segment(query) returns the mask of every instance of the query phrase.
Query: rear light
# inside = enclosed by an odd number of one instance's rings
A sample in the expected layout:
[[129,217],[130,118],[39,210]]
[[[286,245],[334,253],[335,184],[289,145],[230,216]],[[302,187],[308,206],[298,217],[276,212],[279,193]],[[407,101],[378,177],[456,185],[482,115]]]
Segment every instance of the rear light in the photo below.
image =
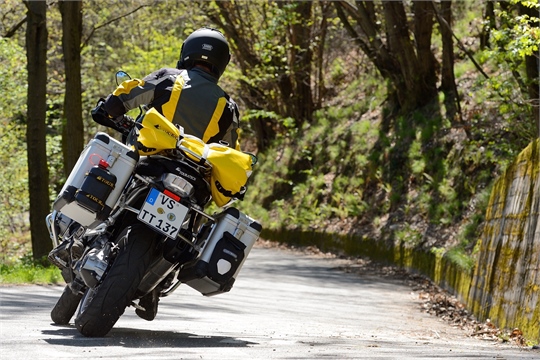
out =
[[193,193],[193,185],[183,178],[174,174],[168,173],[163,175],[162,180],[165,187],[167,189],[173,193],[181,197],[190,197]]
[[178,202],[181,200],[181,197],[166,189],[165,189],[163,193],[174,200]]

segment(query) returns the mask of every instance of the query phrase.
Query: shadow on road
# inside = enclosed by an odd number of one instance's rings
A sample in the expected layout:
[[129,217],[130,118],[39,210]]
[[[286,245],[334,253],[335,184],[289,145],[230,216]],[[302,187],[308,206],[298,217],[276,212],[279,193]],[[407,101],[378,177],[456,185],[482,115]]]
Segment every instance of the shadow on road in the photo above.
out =
[[120,346],[128,348],[158,348],[165,347],[188,348],[238,347],[246,347],[249,345],[257,345],[257,343],[250,342],[229,337],[221,336],[204,336],[195,334],[178,332],[123,328],[113,328],[109,334],[105,337],[99,338],[89,338],[81,335],[74,326],[60,326],[52,325],[57,328],[53,330],[43,330],[42,333],[45,337],[43,340],[52,345],[58,345],[78,347],[89,347]]

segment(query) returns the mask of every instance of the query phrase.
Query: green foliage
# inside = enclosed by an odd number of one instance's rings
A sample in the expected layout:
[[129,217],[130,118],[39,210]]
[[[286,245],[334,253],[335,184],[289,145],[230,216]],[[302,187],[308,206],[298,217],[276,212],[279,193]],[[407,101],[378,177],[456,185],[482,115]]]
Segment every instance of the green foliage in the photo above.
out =
[[[323,228],[329,218],[343,220],[361,216],[370,208],[363,196],[365,168],[369,161],[366,155],[377,137],[377,123],[360,117],[369,107],[368,101],[355,101],[345,107],[331,107],[318,112],[314,123],[306,125],[303,129],[277,141],[274,145],[260,160],[260,166],[255,170],[251,188],[256,188],[255,192],[248,191],[246,200],[242,204],[242,208],[262,221],[265,227],[274,228],[286,227]],[[272,174],[273,181],[267,181],[267,174]],[[355,87],[351,84],[350,91],[354,91]],[[262,204],[270,213],[259,206]]]
[[408,223],[404,223],[400,228],[396,230],[395,234],[396,240],[398,244],[404,244],[408,247],[414,248],[419,245],[422,239],[422,233],[415,229]]
[[57,267],[51,266],[45,267],[39,264],[33,263],[27,257],[18,262],[10,265],[6,264],[0,264],[0,284],[25,284],[29,283],[38,284],[60,284],[64,282],[60,272]]
[[[133,78],[141,78],[162,67],[175,67],[179,56],[181,44],[188,31],[207,24],[207,20],[201,17],[195,2],[177,2],[172,7],[170,2],[155,1],[143,3],[131,1],[96,0],[83,4],[83,45],[81,57],[82,81],[83,118],[85,123],[86,138],[90,139],[96,131],[105,131],[114,136],[114,133],[93,122],[89,113],[100,97],[105,97],[116,88],[115,73],[121,69],[128,72]],[[53,78],[58,74],[59,82],[63,81],[61,75],[63,71],[60,63],[58,68],[53,69]],[[60,37],[55,37],[56,54],[61,54]],[[58,32],[58,25],[51,27]],[[154,25],[159,22],[159,28]],[[59,92],[64,93],[62,88]]]
[[[495,12],[498,27],[490,29],[492,46],[479,53],[479,60],[486,66],[496,70],[488,80],[480,79],[477,86],[479,91],[474,95],[479,105],[488,98],[492,101],[497,101],[499,114],[505,119],[507,129],[518,127],[526,144],[538,136],[536,125],[531,119],[533,110],[537,112],[539,108],[533,108],[529,96],[527,87],[532,85],[538,88],[538,79],[529,78],[526,71],[525,56],[538,56],[540,40],[540,20],[538,16],[534,17],[524,14],[516,14],[515,7],[520,4],[535,9],[537,14],[540,8],[540,4],[528,1],[512,0],[509,7],[496,7]],[[488,26],[491,19],[487,19],[485,26]]]
[[26,111],[26,66],[25,52],[13,39],[0,39],[0,87],[10,91],[4,91],[0,101],[0,111],[2,115],[0,130],[0,166],[3,170],[0,175],[0,249],[6,257],[6,249],[13,249],[15,240],[25,237],[25,233],[28,229],[27,214],[29,207],[27,191],[28,175],[26,147],[26,129],[24,115]]
[[[503,58],[510,63],[518,63],[525,58],[525,56],[537,55],[539,50],[540,30],[539,26],[540,18],[524,14],[516,15],[508,11],[501,9],[496,9],[496,15],[500,20],[502,27],[492,30],[492,38],[498,47],[497,52],[492,54]],[[536,14],[540,9],[540,4],[537,2],[518,0],[511,0],[510,3],[514,5],[521,4],[532,9],[536,9]]]
[[[411,246],[422,246],[423,232],[414,224],[423,222],[436,229],[452,228],[460,224],[457,234],[459,246],[445,255],[467,268],[472,264],[468,256],[477,241],[485,210],[485,196],[492,182],[527,141],[519,127],[527,121],[514,122],[525,115],[522,108],[507,107],[505,98],[491,88],[486,89],[484,81],[474,74],[474,68],[466,58],[456,63],[457,75],[465,79],[463,90],[470,90],[463,99],[464,121],[470,125],[468,134],[441,117],[439,107],[423,109],[407,116],[393,119],[390,111],[377,112],[375,117],[371,111],[384,101],[385,85],[375,77],[353,79],[341,88],[340,95],[332,100],[332,104],[317,112],[314,122],[295,133],[289,133],[287,142],[280,140],[266,153],[252,181],[257,192],[248,192],[249,212],[262,219],[265,228],[278,228],[282,227],[324,230],[332,224],[356,222],[370,223],[362,229],[388,227],[387,213],[397,211],[400,226],[391,232],[394,241],[407,243]],[[340,58],[333,60],[329,73],[334,79],[351,79]],[[269,182],[267,174],[272,174],[273,181]],[[513,77],[506,80],[515,85]],[[508,137],[513,141],[502,141]]]
[[[26,103],[26,54],[25,49],[19,46],[16,41],[10,39],[0,38],[0,86],[4,89],[10,91],[5,91],[0,99],[0,109],[3,115],[2,118],[13,118],[25,111]],[[12,91],[16,89],[20,91]]]
[[[242,106],[244,139],[252,141],[249,123],[265,118],[277,134],[276,139],[260,157],[245,200],[234,205],[263,222],[265,228],[294,227],[323,230],[332,224],[353,223],[359,227],[342,231],[378,230],[388,225],[390,211],[401,226],[392,231],[393,239],[415,245],[421,244],[422,234],[414,221],[445,229],[457,224],[463,225],[458,234],[458,249],[446,255],[459,261],[474,245],[482,222],[486,195],[493,180],[535,134],[530,120],[531,110],[519,79],[526,79],[523,58],[538,53],[538,18],[514,14],[512,6],[507,10],[497,9],[498,28],[491,30],[493,47],[474,54],[491,77],[487,80],[479,76],[470,61],[462,53],[457,52],[455,69],[463,110],[463,125],[467,134],[442,119],[439,105],[397,118],[393,116],[395,110],[387,107],[387,86],[370,66],[368,58],[355,47],[332,12],[328,13],[327,42],[321,43],[315,25],[308,45],[314,50],[321,46],[324,57],[313,68],[321,67],[321,73],[311,79],[319,85],[321,103],[312,123],[298,129],[295,118],[284,116],[287,98],[280,93],[278,83],[294,73],[289,56],[300,48],[291,48],[286,33],[291,25],[301,21],[291,7],[295,4],[257,0],[249,3],[236,2],[236,10],[245,24],[245,33],[229,40],[233,46],[246,39],[255,57],[248,65],[233,58],[221,83]],[[97,0],[85,3],[82,58],[83,104],[87,140],[97,130],[105,130],[91,121],[89,112],[99,98],[107,95],[115,88],[114,73],[121,68],[139,78],[163,66],[175,66],[183,38],[197,27],[210,24],[206,15],[218,6],[213,2],[154,2],[134,12],[142,3],[130,1]],[[20,253],[25,247],[14,239],[26,237],[28,204],[25,141],[26,65],[23,31],[19,31],[12,39],[0,39],[0,84],[5,90],[0,105],[3,116],[0,132],[0,163],[6,170],[0,174],[0,237],[3,250]],[[48,14],[50,37],[48,85],[48,135],[47,148],[51,178],[51,202],[63,183],[60,141],[64,76],[61,49],[60,16],[54,4]],[[474,33],[480,30],[478,5],[473,2],[454,2],[457,37],[475,45]],[[4,32],[22,16],[25,10],[20,1],[7,0],[2,11]],[[239,93],[243,83],[251,85],[254,94]],[[317,22],[321,20],[320,7],[314,7]],[[527,5],[538,9],[538,3],[521,1]]]
[[[277,114],[281,117],[286,117],[288,121],[281,123],[286,125],[293,120],[284,115],[286,106],[283,102],[277,79],[285,78],[291,74],[287,58],[289,50],[286,39],[286,30],[289,25],[288,20],[293,21],[294,13],[288,9],[289,5],[281,6],[278,2],[254,1],[248,4],[237,3],[237,11],[244,24],[252,24],[252,26],[244,26],[242,32],[249,40],[244,44],[248,47],[250,62],[248,66],[240,64],[242,72],[233,73],[243,89],[248,88],[255,89],[258,93],[255,99],[248,99],[258,104],[257,109],[262,109],[271,113]],[[240,47],[236,42],[243,39],[229,38],[231,46]],[[250,98],[249,94],[246,92],[243,97]],[[268,120],[272,120],[276,118],[272,116]],[[254,8],[258,9],[252,12]]]
[[[243,122],[247,122],[258,119],[262,118],[274,121],[290,131],[295,131],[296,129],[294,125],[294,119],[289,117],[283,118],[273,111],[261,110],[247,109],[244,113],[242,120]],[[288,135],[289,133],[284,134]]]
[[[0,38],[11,36],[9,39],[15,43],[21,48],[24,48],[25,44],[25,31],[16,31],[11,34],[9,33],[14,30],[16,24],[17,24],[24,18],[26,10],[27,12],[26,6],[22,0],[3,0],[0,9]],[[22,29],[24,29],[23,25]]]
[[471,270],[474,266],[474,258],[470,257],[467,251],[462,248],[458,247],[454,247],[449,250],[445,253],[445,257],[447,257],[452,263],[456,264],[461,268],[467,270]]

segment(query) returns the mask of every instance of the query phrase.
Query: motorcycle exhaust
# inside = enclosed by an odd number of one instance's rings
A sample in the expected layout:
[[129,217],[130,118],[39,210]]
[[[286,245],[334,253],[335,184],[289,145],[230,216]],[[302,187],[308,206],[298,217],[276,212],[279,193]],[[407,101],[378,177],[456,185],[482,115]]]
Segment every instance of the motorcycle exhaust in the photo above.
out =
[[83,258],[79,269],[79,273],[85,284],[90,288],[95,288],[99,283],[108,267],[109,263],[109,257],[111,249],[110,245],[106,244],[104,248],[98,249],[91,249]]

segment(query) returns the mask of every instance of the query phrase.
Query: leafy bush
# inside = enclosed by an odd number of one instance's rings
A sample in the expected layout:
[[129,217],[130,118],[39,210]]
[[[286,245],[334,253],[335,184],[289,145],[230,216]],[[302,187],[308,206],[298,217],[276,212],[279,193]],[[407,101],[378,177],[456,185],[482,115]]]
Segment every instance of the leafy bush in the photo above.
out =
[[11,253],[8,249],[18,252],[23,250],[19,244],[21,238],[28,240],[28,225],[27,214],[29,206],[27,183],[28,173],[26,147],[26,129],[24,115],[26,111],[26,94],[25,89],[22,85],[26,83],[25,51],[13,40],[0,38],[0,87],[11,91],[4,91],[0,101],[0,109],[2,113],[0,129],[0,166],[3,170],[0,174],[0,250],[4,257]]

